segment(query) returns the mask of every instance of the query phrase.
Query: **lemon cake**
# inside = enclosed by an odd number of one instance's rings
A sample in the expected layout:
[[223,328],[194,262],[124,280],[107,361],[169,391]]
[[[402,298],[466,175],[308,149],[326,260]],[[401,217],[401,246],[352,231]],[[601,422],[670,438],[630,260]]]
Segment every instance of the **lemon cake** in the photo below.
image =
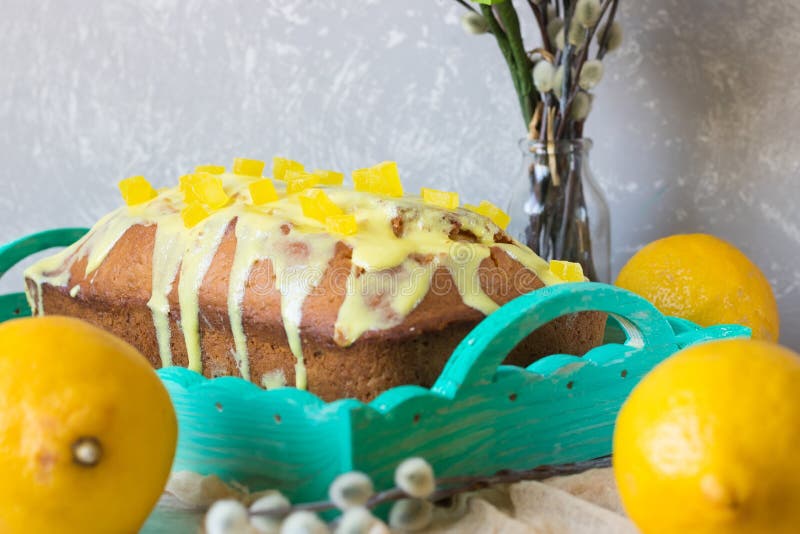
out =
[[[456,193],[423,188],[420,195],[405,195],[394,162],[387,162],[353,172],[352,185],[345,186],[343,174],[331,171],[307,172],[300,163],[275,157],[271,178],[264,177],[264,162],[237,158],[231,171],[207,164],[184,176],[176,187],[155,190],[144,177],[131,177],[119,183],[125,205],[102,218],[79,242],[31,266],[25,273],[28,299],[35,314],[59,314],[81,318],[116,334],[138,348],[156,368],[181,365],[210,377],[239,376],[267,388],[290,386],[307,389],[326,400],[351,397],[369,401],[385,389],[402,384],[432,385],[456,345],[482,318],[515,297],[548,285],[584,279],[574,265],[548,263],[503,232],[509,217],[493,204],[461,205]],[[605,320],[603,314],[586,313],[560,318],[531,335],[509,357],[507,363],[526,365],[550,353],[581,354],[601,342]]]

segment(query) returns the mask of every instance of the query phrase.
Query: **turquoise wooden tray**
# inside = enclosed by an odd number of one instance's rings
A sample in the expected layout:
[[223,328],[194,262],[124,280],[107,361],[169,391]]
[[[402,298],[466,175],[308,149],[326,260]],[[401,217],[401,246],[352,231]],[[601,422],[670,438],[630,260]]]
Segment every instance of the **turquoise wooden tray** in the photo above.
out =
[[[329,482],[338,474],[355,469],[371,474],[377,487],[391,487],[394,466],[406,457],[420,455],[432,463],[438,475],[487,475],[505,469],[524,469],[539,465],[585,460],[610,454],[615,416],[633,386],[655,365],[683,347],[713,339],[750,336],[749,328],[727,324],[703,329],[687,321],[662,316],[648,301],[614,286],[595,283],[571,283],[544,288],[513,300],[485,319],[458,345],[433,387],[403,386],[386,391],[368,404],[349,399],[326,403],[311,393],[290,388],[267,391],[237,377],[207,378],[181,367],[171,367],[157,371],[172,396],[178,416],[180,432],[174,470],[190,470],[245,484],[254,489],[279,488],[296,502],[325,498]],[[562,315],[591,309],[609,313],[605,344],[580,357],[553,354],[524,368],[501,365],[509,351],[533,330]],[[66,246],[81,236],[86,229],[59,229],[32,235],[0,248],[0,276],[29,255],[51,247]],[[31,314],[23,293],[0,296],[0,320]]]

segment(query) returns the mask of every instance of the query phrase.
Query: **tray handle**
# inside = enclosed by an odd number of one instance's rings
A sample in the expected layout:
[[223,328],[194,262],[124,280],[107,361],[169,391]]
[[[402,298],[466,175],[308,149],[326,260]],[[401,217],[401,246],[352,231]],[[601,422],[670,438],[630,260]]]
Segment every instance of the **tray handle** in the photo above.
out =
[[625,344],[632,347],[675,345],[675,336],[666,318],[648,301],[626,290],[610,285],[592,282],[560,284],[546,287],[518,297],[487,317],[457,346],[432,389],[440,394],[453,398],[463,385],[475,386],[490,383],[493,379],[498,368],[512,349],[529,334],[552,320],[564,315],[585,311],[601,311],[613,316],[629,337]]
[[32,234],[0,246],[0,278],[15,265],[29,256],[48,249],[58,247],[64,247],[72,244],[89,232],[87,228],[58,228]]
[[[75,242],[89,231],[85,228],[60,228],[34,233],[6,244],[0,247],[0,279],[4,276],[12,267],[21,261],[37,253],[51,248],[68,246]],[[0,295],[0,322],[29,315],[30,313],[26,296],[21,292]]]

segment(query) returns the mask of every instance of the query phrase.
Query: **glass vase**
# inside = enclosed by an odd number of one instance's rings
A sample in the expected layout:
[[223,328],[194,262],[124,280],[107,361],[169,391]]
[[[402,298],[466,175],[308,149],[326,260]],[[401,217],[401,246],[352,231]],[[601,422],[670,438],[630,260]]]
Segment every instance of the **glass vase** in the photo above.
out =
[[508,232],[516,239],[526,244],[544,259],[557,259],[581,263],[586,276],[593,281],[610,282],[610,214],[605,197],[595,180],[589,164],[589,152],[593,143],[588,139],[566,140],[549,143],[524,139],[519,143],[523,154],[523,177],[512,189],[512,196],[508,206],[511,222]]

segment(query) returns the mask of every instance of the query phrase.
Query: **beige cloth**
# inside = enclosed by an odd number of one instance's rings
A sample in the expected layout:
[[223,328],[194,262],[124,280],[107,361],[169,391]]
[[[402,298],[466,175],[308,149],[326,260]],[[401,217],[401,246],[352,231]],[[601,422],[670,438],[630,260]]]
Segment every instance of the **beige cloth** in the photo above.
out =
[[543,482],[526,481],[459,496],[450,508],[437,508],[433,526],[425,532],[440,534],[472,533],[581,534],[634,534],[638,531],[625,516],[617,493],[612,471],[608,468],[593,470],[577,475],[553,478]]
[[[518,534],[634,534],[638,531],[625,516],[617,492],[612,470],[608,468],[588,471],[577,475],[552,478],[542,482],[529,481],[499,486],[457,496],[450,507],[436,507],[432,526],[423,532],[433,534],[488,534],[493,533]],[[175,533],[185,530],[178,525],[184,525],[188,532],[194,532],[202,520],[202,511],[187,513],[186,508],[203,509],[219,498],[238,498],[246,502],[252,501],[258,495],[249,495],[240,488],[228,486],[215,477],[205,477],[188,473],[178,473],[170,482],[167,489],[172,496],[161,503],[144,532],[163,532],[158,527],[169,523]]]

